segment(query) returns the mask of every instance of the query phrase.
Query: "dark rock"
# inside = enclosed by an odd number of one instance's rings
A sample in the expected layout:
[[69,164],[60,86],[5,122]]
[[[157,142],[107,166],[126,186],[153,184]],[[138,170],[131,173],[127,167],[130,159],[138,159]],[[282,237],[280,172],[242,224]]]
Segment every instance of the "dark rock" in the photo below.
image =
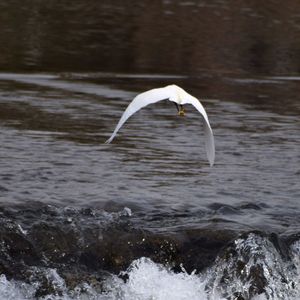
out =
[[[133,261],[142,257],[148,257],[153,261],[170,267],[177,272],[182,272],[182,266],[189,274],[193,271],[204,272],[209,268],[207,290],[216,285],[220,289],[220,293],[229,299],[249,299],[253,296],[261,293],[265,293],[268,287],[268,276],[275,276],[284,285],[290,284],[287,278],[281,269],[281,264],[290,259],[289,245],[299,239],[298,235],[282,238],[274,233],[270,234],[264,233],[258,231],[244,232],[233,223],[216,222],[213,227],[182,229],[167,233],[159,233],[135,228],[126,216],[116,213],[110,214],[108,219],[106,213],[102,214],[91,209],[82,209],[78,210],[69,208],[60,211],[52,207],[44,207],[34,212],[32,209],[22,210],[22,220],[26,227],[24,231],[18,224],[18,212],[2,210],[0,218],[0,273],[5,274],[8,279],[16,279],[31,283],[39,283],[39,287],[36,293],[36,297],[43,297],[50,294],[61,295],[62,288],[59,278],[63,278],[62,282],[69,288],[74,288],[87,281],[98,290],[102,292],[104,279],[113,274],[118,274],[128,268]],[[230,296],[227,291],[229,281],[233,286]],[[239,290],[239,286],[248,286],[246,291]],[[235,289],[234,284],[237,280],[240,284]],[[266,274],[264,268],[268,268],[270,274]],[[126,276],[121,277],[126,281]]]

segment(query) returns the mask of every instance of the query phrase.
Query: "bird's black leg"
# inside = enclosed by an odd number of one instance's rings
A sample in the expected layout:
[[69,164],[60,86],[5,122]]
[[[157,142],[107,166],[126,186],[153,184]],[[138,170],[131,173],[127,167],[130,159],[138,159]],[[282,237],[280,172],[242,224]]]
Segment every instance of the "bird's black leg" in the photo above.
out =
[[173,102],[176,107],[178,112],[180,111],[178,104],[175,102]]

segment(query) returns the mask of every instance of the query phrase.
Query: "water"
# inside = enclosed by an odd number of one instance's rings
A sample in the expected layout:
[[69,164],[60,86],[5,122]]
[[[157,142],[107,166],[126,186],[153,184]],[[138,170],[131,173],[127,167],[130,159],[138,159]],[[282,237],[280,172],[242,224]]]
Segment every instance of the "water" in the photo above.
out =
[[[214,131],[216,142],[216,165],[210,168],[205,155],[202,126],[197,112],[188,108],[187,118],[177,118],[175,108],[168,103],[160,103],[144,110],[132,118],[120,132],[114,143],[110,145],[103,144],[112,131],[127,102],[135,93],[113,85],[107,86],[88,82],[88,74],[82,79],[67,80],[58,75],[20,75],[2,73],[1,88],[2,126],[1,130],[2,188],[1,201],[13,203],[28,201],[40,201],[47,203],[101,206],[114,202],[123,207],[133,205],[136,214],[145,216],[144,225],[161,228],[161,221],[169,228],[184,225],[199,226],[199,214],[206,218],[205,223],[212,217],[228,222],[246,224],[252,228],[276,228],[281,232],[286,230],[286,224],[293,226],[298,223],[299,169],[299,156],[297,142],[299,128],[298,117],[295,112],[282,114],[269,110],[257,110],[253,105],[210,99],[204,100]],[[163,218],[158,222],[151,221],[158,214],[165,215],[183,212],[187,215],[183,218]],[[274,80],[266,83],[261,79],[263,85],[279,87],[283,82]],[[92,81],[101,80],[102,76],[94,74]],[[159,79],[153,78],[153,87]],[[241,87],[236,83],[236,90]],[[194,94],[202,93],[195,90]]]
[[[183,1],[133,2],[129,5],[118,1],[76,1],[62,3],[56,2],[26,1],[22,4],[0,1],[0,165],[0,298],[15,299],[216,299],[299,299],[299,216],[300,176],[299,125],[300,102],[298,44],[300,7],[296,1],[288,1],[284,8],[271,1],[235,4],[231,1]],[[128,120],[111,145],[105,144],[126,106],[138,92],[173,83],[177,84],[200,99],[208,114],[216,141],[216,163],[210,168],[205,154],[203,129],[200,115],[191,107],[187,107],[187,117],[179,118],[173,105],[165,101],[145,108]]]

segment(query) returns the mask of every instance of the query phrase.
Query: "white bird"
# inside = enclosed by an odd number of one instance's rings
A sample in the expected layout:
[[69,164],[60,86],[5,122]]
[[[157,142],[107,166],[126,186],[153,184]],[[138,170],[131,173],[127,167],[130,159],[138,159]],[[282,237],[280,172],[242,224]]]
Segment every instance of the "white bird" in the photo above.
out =
[[184,104],[191,104],[199,111],[202,116],[204,121],[205,145],[207,156],[211,167],[214,164],[215,154],[214,138],[212,130],[209,122],[208,117],[204,108],[198,99],[189,94],[183,89],[176,85],[170,85],[160,88],[152,89],[148,91],[142,93],[136,96],[128,106],[124,112],[115,129],[111,136],[105,143],[110,143],[114,138],[119,130],[129,117],[135,113],[142,108],[150,104],[155,103],[162,100],[169,100],[173,102],[176,106],[178,111],[178,115],[183,116],[185,115],[185,111],[183,107]]

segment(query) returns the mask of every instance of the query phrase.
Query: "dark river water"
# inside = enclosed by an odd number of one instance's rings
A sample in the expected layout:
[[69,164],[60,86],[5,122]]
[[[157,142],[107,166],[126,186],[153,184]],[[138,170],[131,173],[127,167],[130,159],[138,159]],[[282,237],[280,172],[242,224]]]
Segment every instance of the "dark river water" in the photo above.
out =
[[[59,1],[26,0],[21,1],[0,1],[0,299],[40,299],[161,300],[168,299],[233,300],[300,299],[300,31],[300,4],[296,1],[220,1],[216,0],[106,1],[87,0]],[[129,119],[111,145],[103,144],[111,134],[126,106],[139,92],[175,83],[200,99],[207,112],[215,136],[216,152],[215,166],[210,167],[206,157],[201,116],[190,106],[185,118],[178,117],[174,104],[164,101],[145,108]]]

